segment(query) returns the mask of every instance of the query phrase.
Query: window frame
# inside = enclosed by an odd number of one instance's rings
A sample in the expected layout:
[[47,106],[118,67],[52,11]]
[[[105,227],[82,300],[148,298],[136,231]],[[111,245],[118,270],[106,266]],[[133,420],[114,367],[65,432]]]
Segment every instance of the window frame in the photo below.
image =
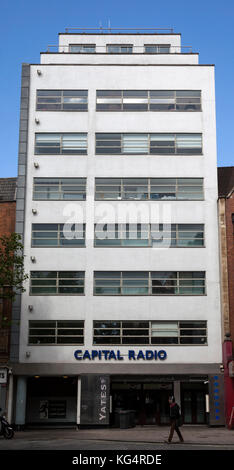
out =
[[[202,90],[96,90],[96,112],[118,112],[116,113],[123,112],[166,112],[170,113],[183,112],[185,113],[202,112]],[[143,98],[146,100],[147,98],[147,109],[128,109],[124,108],[124,101],[127,97],[123,94],[127,92],[143,92],[147,93],[147,97]],[[151,97],[151,93],[155,93],[157,92],[169,92],[174,94],[174,97],[172,97],[174,109],[154,109],[150,107],[155,104],[151,100],[156,98]],[[177,96],[178,91],[179,93],[186,92],[200,92],[200,103],[196,104],[187,103],[187,106],[192,105],[198,106],[199,104],[200,108],[198,109],[178,109],[178,106],[183,104],[177,102],[177,100],[186,99],[186,96],[182,97]],[[117,92],[122,95],[118,97],[108,97],[108,95],[99,96],[97,95],[102,92],[117,93]],[[106,104],[113,107],[118,105],[121,108],[113,109],[98,109],[98,105],[102,105]],[[102,100],[100,99],[110,100],[110,103],[98,103],[98,100]],[[113,101],[111,103],[111,99],[114,100],[118,100],[118,103]],[[190,98],[195,98],[191,96]],[[132,96],[132,101],[134,98]],[[134,97],[137,99],[137,96]]]
[[[55,132],[36,132],[35,134],[34,151],[34,155],[38,157],[43,156],[50,156],[48,157],[55,156],[67,156],[65,157],[72,156],[79,156],[88,155],[88,133],[86,132]],[[59,147],[54,146],[53,148],[58,148],[60,152],[54,153],[45,152],[43,153],[37,153],[37,136],[39,135],[48,135],[54,136],[52,135],[57,135],[59,139]],[[68,136],[70,135],[78,135],[83,136],[86,141],[86,146],[85,151],[75,153],[65,152],[63,150],[63,140],[64,136]]]
[[[164,244],[157,243],[153,241],[158,239],[153,237],[152,236],[152,232],[160,234],[160,231],[164,234],[164,230],[160,230],[160,223],[158,224],[149,223],[139,224],[122,224],[124,223],[117,224],[113,224],[94,224],[94,240],[93,244],[94,248],[163,248]],[[171,236],[169,238],[165,238],[170,240],[170,245],[164,245],[168,248],[185,248],[183,249],[192,248],[205,248],[205,223],[197,224],[172,224],[165,224],[166,226],[170,226],[170,229],[166,228],[165,232],[170,232]],[[135,228],[137,225],[137,230],[134,230],[135,234],[138,234],[139,230],[144,233],[148,232],[148,238],[143,238],[137,237],[132,239],[127,237],[123,238],[119,236],[114,238],[107,237],[99,240],[116,240],[120,242],[115,244],[102,243],[98,244],[96,242],[97,239],[96,234],[99,230],[96,230],[97,225],[106,225],[107,227],[106,232],[108,232],[108,226],[115,226],[113,230],[109,230],[109,232],[116,232],[120,235],[129,233],[131,230],[131,225]],[[180,244],[181,240],[190,240],[189,235],[188,237],[184,236],[183,239],[180,233],[186,233],[186,235],[194,232],[202,232],[203,236],[198,239],[203,240],[203,244],[199,245],[200,244],[182,245]],[[148,243],[136,244],[127,244],[126,241],[129,240],[144,240]],[[187,229],[182,229],[182,225],[193,226],[204,226],[200,230],[195,228]],[[151,229],[153,224],[159,226],[158,230]],[[176,236],[175,238],[171,237],[173,232],[175,232]],[[175,240],[175,244],[172,244],[172,240]],[[106,231],[102,231],[103,234]],[[141,227],[145,226],[145,228]]]
[[[206,320],[147,320],[93,320],[92,333],[92,346],[121,346],[125,347],[134,346],[158,346],[175,347],[179,346],[186,347],[198,347],[208,346],[208,325]],[[158,337],[153,335],[153,331],[156,331],[155,324],[157,323],[161,325],[174,323],[177,328],[178,336],[168,336],[168,338],[178,338],[178,343],[154,341],[151,340]],[[130,330],[131,326],[124,326],[124,323],[132,323],[132,330],[136,330],[143,331],[148,329],[148,335],[128,335],[124,336],[124,330]],[[185,337],[190,338],[205,338],[205,341],[200,343],[185,343],[180,341]],[[187,331],[194,331],[205,330],[206,335],[182,335],[180,330]],[[95,330],[105,331],[110,330],[119,330],[119,335],[95,334]],[[123,342],[124,338],[138,338],[136,337],[148,339],[148,342],[133,342],[129,341]],[[119,326],[114,326],[105,328],[95,325],[102,322],[107,324],[110,323],[119,323]],[[202,327],[200,326],[184,328],[180,325],[184,323],[193,325],[194,323],[200,324],[205,323]],[[119,338],[119,342],[109,341],[101,341],[104,338]],[[139,328],[136,327],[136,323],[148,323],[148,327],[146,326]],[[100,338],[100,341],[95,341],[95,338]],[[157,336],[160,337],[164,336]]]
[[[66,89],[37,89],[36,92],[36,111],[41,112],[88,112],[88,90],[84,89],[78,89],[74,90]],[[41,103],[38,103],[38,98],[43,98],[37,95],[39,91],[53,91],[61,92],[61,99],[60,103],[56,103],[56,104],[61,106],[61,109],[38,109],[38,105]],[[77,91],[83,92],[87,91],[86,101],[87,109],[64,109],[63,107],[65,103],[64,102],[64,92],[74,92],[72,91],[79,92]],[[49,103],[46,104],[49,105]],[[45,104],[47,103],[42,103]]]
[[[109,43],[111,44],[106,44],[106,53],[109,54],[132,54],[133,52],[133,44],[127,44]],[[122,52],[122,50],[121,50],[118,52],[111,52],[107,49],[110,47],[119,47],[120,49],[123,48],[131,48],[131,52]]]
[[[144,44],[144,54],[170,54],[171,52],[171,44]],[[153,47],[157,48],[158,50],[155,52],[147,52],[146,49],[148,47]],[[159,49],[164,47],[164,48],[167,47],[169,48],[169,52],[161,52]]]
[[[155,156],[159,156],[163,157],[168,156],[172,157],[203,156],[203,134],[201,133],[154,133],[144,133],[140,132],[124,133],[112,133],[96,132],[95,135],[95,156],[138,156],[142,155]],[[191,151],[193,147],[185,152],[179,152],[178,149],[184,147],[178,146],[178,142],[179,136],[191,136],[190,139],[196,136],[200,136],[201,147],[198,148],[202,151],[195,153]],[[140,137],[141,136],[145,136],[145,144],[148,151],[141,152],[140,146],[138,151],[136,146],[136,151],[124,151],[124,146],[126,143],[123,138],[127,136],[130,140],[134,136]],[[153,138],[157,136],[165,136],[165,138],[162,142],[167,142],[166,136],[168,136],[169,141],[174,143],[167,146],[168,149],[172,149],[172,152],[153,152],[152,149],[162,149],[166,148],[164,145],[154,147],[153,142],[160,142],[160,140],[154,140]],[[109,139],[104,137],[98,137],[101,135],[107,135],[116,136]],[[109,147],[106,145],[98,145],[99,142],[110,142]],[[114,146],[110,144],[113,142],[118,142],[119,144]],[[113,153],[113,149],[121,149],[118,151]],[[108,150],[103,153],[103,148]],[[132,144],[134,147],[134,139]],[[102,149],[99,153],[98,149]],[[144,140],[142,140],[143,143],[144,145]]]
[[[78,240],[82,240],[85,242],[82,244],[70,244],[72,245],[66,244],[61,244],[61,232],[64,230],[60,227],[62,227],[66,224],[62,223],[52,224],[49,225],[57,225],[57,230],[37,229],[33,230],[34,225],[39,225],[44,226],[49,224],[47,224],[40,223],[38,224],[32,224],[31,231],[31,248],[81,248],[85,248],[86,246],[86,225],[85,223],[79,224],[70,224],[73,225],[82,225],[83,238],[78,238]],[[52,239],[57,241],[57,245],[44,244],[40,245],[34,245],[32,241],[37,239],[42,240],[48,240]],[[47,237],[49,238],[43,237],[34,237],[33,234],[35,232],[50,232],[55,234],[57,236],[54,238]],[[76,238],[71,239],[76,241]]]
[[[161,271],[93,271],[93,296],[106,296],[123,297],[128,296],[132,297],[143,296],[151,296],[156,297],[160,296],[164,297],[169,296],[175,297],[184,296],[207,296],[206,275],[206,271],[163,271],[163,273],[171,273],[175,277],[154,277],[156,273],[161,273]],[[204,276],[200,278],[193,277],[189,278],[181,278],[180,274],[185,272],[194,274],[199,273],[203,273]],[[145,290],[147,287],[147,292],[137,293],[122,293],[124,288],[126,290],[134,289],[132,288]],[[182,293],[182,289],[203,289],[203,293]],[[97,288],[106,289],[119,290],[119,292],[113,293],[97,293]],[[165,281],[169,281],[169,284],[163,286],[162,284],[153,284],[153,281],[160,282],[161,278]],[[157,293],[152,290],[157,288],[164,290],[165,294],[161,292]],[[192,280],[201,281],[201,285],[192,284]],[[140,276],[131,276],[131,274],[127,277],[127,273],[131,273],[138,274]],[[95,277],[97,273],[103,273],[104,277],[99,276]],[[110,273],[114,276],[105,277],[105,273]],[[175,292],[171,293],[167,291],[174,288]],[[104,281],[106,280],[109,282],[101,284],[100,282]],[[99,280],[99,285],[95,282]],[[191,284],[186,284],[186,282],[191,282]],[[184,284],[180,282],[185,280]],[[140,284],[141,281],[146,281]]]
[[[28,346],[47,346],[45,347],[52,346],[73,346],[78,343],[80,345],[84,345],[85,339],[85,331],[84,333],[85,325],[85,320],[63,320],[29,320],[28,325]],[[40,343],[34,343],[30,342],[30,337],[42,337],[55,338],[55,343],[48,343],[44,342]],[[46,330],[46,329],[50,330],[54,329],[55,333],[54,335],[30,335],[30,330],[35,330],[37,329]],[[64,335],[58,334],[58,330],[66,330],[72,330],[70,329],[78,330],[83,330],[83,335]],[[83,342],[78,342],[76,339],[76,342],[66,343],[58,342],[58,338],[63,338],[70,337],[83,338]],[[45,327],[41,326],[39,327],[31,326],[32,323],[47,323],[54,322],[56,326],[52,327]],[[72,327],[72,328],[68,326],[66,327],[59,326],[59,323],[77,323],[75,322],[83,324],[83,326]]]
[[[96,53],[96,44],[92,43],[92,44],[85,43],[82,43],[78,44],[69,44],[69,53],[84,54],[92,54]],[[73,51],[72,52],[71,47],[84,47],[84,49],[92,47],[94,48],[94,51],[90,52],[85,51]]]
[[[30,271],[29,296],[33,296],[85,296],[85,271],[46,271],[38,270],[36,271]],[[32,285],[32,280],[40,281],[50,280],[56,283],[52,285],[47,287],[54,288],[56,289],[56,292],[32,292],[32,287],[39,288],[44,286],[42,284],[36,284]],[[71,293],[59,292],[60,288],[66,288],[71,287],[83,288],[83,293]],[[64,281],[71,280],[75,279],[79,279],[84,282],[80,285],[71,284],[71,286],[64,284],[64,287],[62,283],[60,286],[59,282],[60,280]],[[55,277],[33,277],[31,273],[40,273],[42,272],[51,273],[55,273]],[[61,272],[79,273],[84,275],[83,276],[77,277],[60,277]],[[46,283],[44,285],[46,287]]]
[[[136,178],[135,177],[131,178],[105,178],[95,177],[95,201],[116,201],[120,202],[124,201],[136,201],[140,202],[157,200],[158,201],[178,201],[176,202],[185,201],[204,201],[204,178],[181,178],[177,177],[161,178],[146,178],[142,177]],[[142,184],[142,186],[147,186],[147,198],[138,199],[134,198],[131,199],[124,197],[125,192],[124,187],[127,185],[140,186],[139,183],[134,183],[134,181],[126,183],[126,180],[137,180],[147,180],[147,183]],[[152,187],[158,185],[163,187],[167,186],[171,187],[173,184],[175,187],[175,193],[176,197],[167,197],[166,199],[160,198],[156,199],[150,196],[154,193],[151,190]],[[195,198],[191,199],[181,198],[178,197],[180,193],[179,188],[183,186],[200,188],[201,186],[200,179],[202,182],[202,198]],[[120,188],[120,194],[117,198],[103,197],[105,198],[96,197],[101,192],[96,185],[103,186],[113,186],[113,179],[119,184],[115,185]],[[187,183],[181,184],[180,180],[190,180],[197,180],[197,184]],[[175,180],[175,183],[165,184],[163,180],[169,180],[167,179]],[[153,180],[162,180],[162,184],[155,184]],[[106,180],[107,184],[101,182],[100,185],[98,180]],[[111,183],[108,183],[108,180],[111,181]],[[106,192],[103,192],[104,197]],[[165,190],[162,193],[164,195]],[[158,194],[161,194],[159,191]],[[173,194],[173,192],[170,193]]]
[[[65,201],[63,202],[70,201],[86,201],[87,187],[87,179],[86,177],[82,178],[72,178],[68,177],[68,178],[57,177],[39,178],[35,177],[34,179],[33,177],[33,200],[36,201]],[[45,179],[57,181],[58,179],[58,184],[56,185],[60,188],[57,192],[59,196],[63,196],[67,193],[63,190],[63,185],[65,184],[61,181],[67,180],[67,181],[64,186],[69,186],[69,181],[76,179],[79,180],[85,180],[80,182],[76,184],[78,185],[85,185],[85,192],[81,192],[79,189],[77,193],[78,194],[84,195],[82,199],[65,199],[61,197],[54,199],[56,198],[51,198],[43,199],[35,198],[37,191],[35,191],[36,186],[40,184],[35,181],[40,179],[43,180],[47,180]],[[50,190],[50,192],[54,192],[55,193],[57,191],[53,191],[53,187],[51,185]],[[48,187],[48,183],[44,183],[46,187]],[[75,186],[74,182],[73,184],[72,182],[71,186]],[[39,192],[41,193],[42,191],[38,191],[39,194]],[[42,186],[43,188],[43,182],[42,184],[41,182]],[[75,192],[74,189],[73,192]]]

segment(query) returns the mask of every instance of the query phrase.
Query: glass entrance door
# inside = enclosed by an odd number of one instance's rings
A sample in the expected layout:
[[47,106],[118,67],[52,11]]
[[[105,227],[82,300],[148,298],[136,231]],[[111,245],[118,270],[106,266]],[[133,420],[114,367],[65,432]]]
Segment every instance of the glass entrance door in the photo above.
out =
[[206,392],[206,387],[203,383],[195,384],[191,384],[182,384],[181,397],[181,407],[185,425],[186,424],[205,424],[206,422],[205,398]]
[[115,414],[119,410],[134,410],[135,412],[136,424],[141,425],[160,425],[169,423],[169,409],[168,400],[169,396],[173,394],[173,384],[171,383],[124,383],[113,382],[111,386],[112,404],[112,422],[113,422]]

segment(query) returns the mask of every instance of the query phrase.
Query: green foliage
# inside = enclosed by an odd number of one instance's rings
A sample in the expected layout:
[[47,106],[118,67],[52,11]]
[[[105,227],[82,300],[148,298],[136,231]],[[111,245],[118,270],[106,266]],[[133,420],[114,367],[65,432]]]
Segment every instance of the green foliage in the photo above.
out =
[[21,241],[21,235],[13,233],[9,236],[3,235],[0,239],[0,299],[9,299],[13,300],[16,294],[16,293],[25,291],[23,284],[28,277],[24,270],[24,264],[23,245]]

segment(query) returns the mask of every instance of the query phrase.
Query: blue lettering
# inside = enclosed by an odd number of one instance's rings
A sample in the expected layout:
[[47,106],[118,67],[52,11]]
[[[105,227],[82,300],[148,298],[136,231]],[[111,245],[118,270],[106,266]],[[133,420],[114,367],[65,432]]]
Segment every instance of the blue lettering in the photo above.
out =
[[91,354],[92,356],[92,360],[94,360],[97,356],[98,358],[98,351],[94,350],[93,349]]
[[117,359],[119,360],[123,360],[124,359],[123,356],[121,356],[119,349],[117,352]]
[[105,360],[109,359],[108,358],[108,356],[110,352],[109,350],[103,350],[102,352],[104,355]]
[[82,357],[78,356],[83,353],[82,352],[81,350],[76,350],[74,353],[74,355],[75,359],[80,360],[82,360]]
[[137,358],[137,360],[141,359],[145,360],[145,358],[144,354],[142,350],[141,349],[138,353]]
[[87,350],[84,352],[83,359],[87,359],[91,360],[91,358],[90,354],[88,350]]
[[159,351],[158,352],[158,358],[161,360],[165,360],[167,358],[167,354],[166,351],[162,350],[161,350]]
[[154,359],[154,352],[150,350],[147,350],[145,354],[146,358],[146,360],[150,360]]
[[131,359],[136,360],[135,357],[135,351],[131,350],[128,351],[128,357],[130,361]]
[[112,350],[111,349],[109,356],[109,360],[113,359],[116,360],[116,356],[114,351]]

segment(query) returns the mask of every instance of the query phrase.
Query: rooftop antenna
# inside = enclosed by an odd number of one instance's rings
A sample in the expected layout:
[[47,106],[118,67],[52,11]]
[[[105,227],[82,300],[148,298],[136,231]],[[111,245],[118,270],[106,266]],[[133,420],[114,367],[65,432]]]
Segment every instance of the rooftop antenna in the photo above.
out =
[[109,34],[111,32],[111,28],[110,19],[108,19],[108,26]]
[[99,21],[100,32],[102,33],[102,23],[103,22]]

